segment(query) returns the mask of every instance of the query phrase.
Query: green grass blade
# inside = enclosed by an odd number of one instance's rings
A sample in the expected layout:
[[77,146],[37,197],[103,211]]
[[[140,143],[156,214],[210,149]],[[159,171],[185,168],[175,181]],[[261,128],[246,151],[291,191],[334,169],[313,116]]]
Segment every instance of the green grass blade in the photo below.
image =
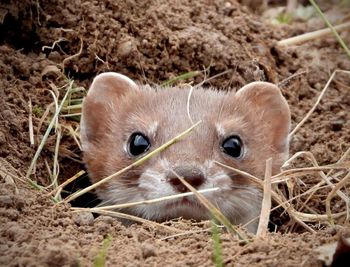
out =
[[103,242],[102,246],[94,260],[94,262],[93,266],[96,267],[104,267],[106,263],[106,259],[107,251],[109,247],[112,240],[112,237],[108,234],[106,238],[103,241]]
[[198,71],[192,71],[180,75],[170,79],[160,84],[162,85],[159,86],[163,87],[172,85],[177,82],[182,80],[186,80],[187,79],[192,78],[200,74],[200,72]]
[[213,257],[214,263],[216,267],[222,267],[224,266],[222,256],[222,249],[220,241],[220,237],[218,228],[214,220],[211,221],[212,227],[212,238],[214,246],[214,249],[213,253],[214,253]]
[[51,131],[54,126],[56,119],[59,115],[66,99],[70,93],[73,83],[73,81],[71,81],[68,86],[66,93],[63,98],[49,125],[45,133],[37,150],[33,158],[29,168],[26,175],[26,179],[30,180],[30,175],[31,175],[35,165],[37,161],[42,150],[43,149]]
[[350,51],[349,49],[333,26],[326,17],[321,10],[314,0],[309,0],[309,1],[314,7],[319,15],[326,24],[330,29],[335,36],[338,41],[345,51],[350,58]]

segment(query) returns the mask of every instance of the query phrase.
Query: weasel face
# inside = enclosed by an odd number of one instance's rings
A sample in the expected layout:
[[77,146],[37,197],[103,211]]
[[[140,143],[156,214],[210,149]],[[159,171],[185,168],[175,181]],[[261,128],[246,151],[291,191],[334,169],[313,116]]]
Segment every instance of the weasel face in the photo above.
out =
[[[108,205],[152,199],[187,192],[187,188],[180,182],[174,172],[183,177],[198,190],[219,187],[217,191],[205,193],[206,198],[218,207],[231,222],[237,224],[246,223],[260,214],[262,192],[246,178],[221,167],[213,162],[217,161],[260,177],[264,174],[265,162],[270,156],[273,160],[273,172],[277,171],[288,155],[288,135],[290,124],[290,115],[288,105],[275,85],[259,82],[245,86],[236,93],[229,93],[199,88],[194,90],[189,102],[189,110],[193,122],[202,121],[188,136],[138,166],[106,183],[98,188],[98,195]],[[92,183],[100,180],[129,165],[136,160],[163,144],[191,126],[187,113],[188,98],[189,90],[178,88],[150,88],[138,86],[125,76],[113,73],[105,73],[96,77],[84,102],[81,129],[84,158]],[[211,215],[194,196],[190,196],[148,205],[134,206],[123,211],[149,219],[160,221],[178,217],[201,219],[210,219]],[[250,231],[255,231],[258,220],[247,226]]]

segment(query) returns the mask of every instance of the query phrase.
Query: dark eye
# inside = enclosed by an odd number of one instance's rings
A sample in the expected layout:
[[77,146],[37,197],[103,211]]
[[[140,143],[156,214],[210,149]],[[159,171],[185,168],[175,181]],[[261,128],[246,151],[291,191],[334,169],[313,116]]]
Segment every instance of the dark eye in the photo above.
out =
[[230,156],[234,158],[237,158],[241,156],[243,151],[243,147],[241,139],[237,136],[231,136],[227,138],[226,138],[222,144],[223,151]]
[[146,136],[141,133],[133,133],[130,138],[129,143],[129,153],[134,156],[137,156],[144,153],[145,152],[150,148],[150,144],[149,140]]

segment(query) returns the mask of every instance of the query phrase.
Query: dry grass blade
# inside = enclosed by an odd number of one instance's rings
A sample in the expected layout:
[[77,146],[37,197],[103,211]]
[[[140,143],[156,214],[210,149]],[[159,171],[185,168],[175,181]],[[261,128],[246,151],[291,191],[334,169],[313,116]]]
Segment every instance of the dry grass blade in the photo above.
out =
[[[18,180],[24,183],[28,183],[36,189],[39,190],[43,190],[43,187],[42,187],[32,180],[28,178],[26,179],[22,173],[21,173],[10,164],[6,159],[2,158],[0,158],[0,179],[1,177],[7,181],[8,181],[12,183],[12,181],[17,180]],[[24,177],[24,179],[21,178]]]
[[[328,185],[324,185],[324,181],[322,181],[320,182],[309,189],[308,190],[293,197],[288,199],[287,201],[282,204],[285,204],[290,203],[295,200],[304,196],[308,195],[312,197],[314,193],[315,193],[319,190],[320,190],[324,189],[328,187]],[[279,205],[272,209],[274,210],[282,206],[280,205]],[[303,204],[307,202],[309,200],[307,199]],[[300,209],[301,210],[303,209],[303,205]]]
[[[310,222],[317,223],[324,222],[328,221],[328,215],[326,214],[311,214],[294,211],[294,215],[298,217],[301,221],[306,222]],[[346,215],[347,211],[342,211],[344,212],[341,212],[333,214],[333,218],[337,218],[337,219]]]
[[[276,188],[277,193],[272,190],[271,191],[273,199],[287,211],[291,218],[301,226],[308,230],[309,232],[314,233],[315,233],[315,230],[314,230],[304,222],[305,221],[301,219],[300,213],[296,211],[292,205],[288,203],[283,194]],[[284,204],[287,203],[289,204]]]
[[[285,165],[289,164],[289,162],[301,156],[306,156],[316,168],[319,168],[320,167],[314,156],[311,152],[305,151],[301,151],[296,153],[285,163]],[[334,186],[329,177],[331,175],[326,175],[323,171],[317,172],[324,181],[324,183],[327,183],[330,187],[334,188]],[[346,203],[349,203],[350,200],[348,196],[347,196],[343,193],[341,191],[337,191],[338,196]],[[308,201],[309,200],[305,201],[301,209],[305,206]],[[342,161],[340,161],[341,159],[336,163],[336,165],[341,164]],[[350,167],[350,163],[349,166],[345,166],[344,166],[346,170],[349,167]],[[337,169],[335,168],[331,168],[331,171]],[[324,184],[322,183],[320,183],[320,186]],[[309,198],[311,198],[312,195],[311,194]]]
[[[296,36],[282,40],[281,40],[276,44],[282,46],[286,46],[295,45],[304,42],[316,39],[332,33],[332,31],[330,28],[327,28],[323,29],[307,33]],[[341,31],[350,28],[350,22],[346,22],[348,23],[345,23],[334,26],[335,31]]]
[[59,114],[61,109],[63,106],[65,100],[69,94],[73,84],[73,81],[71,81],[63,98],[52,119],[45,133],[37,150],[33,158],[29,168],[26,175],[26,178],[29,179],[30,175],[31,175],[38,158],[42,150],[51,131],[54,125]]
[[[298,168],[286,170],[275,175],[271,177],[271,180],[272,184],[284,182],[291,178],[291,177],[302,176],[306,174],[315,172],[323,170],[346,169],[350,167],[350,164],[345,164],[338,163],[330,165],[315,167],[310,167]],[[232,167],[221,163],[216,161],[213,162],[218,165],[231,170],[250,179],[253,182],[263,188],[263,184],[262,180],[248,173]]]
[[[0,158],[0,178],[2,178],[7,182],[14,184],[14,180],[19,180],[24,183],[26,182],[20,177],[23,177],[23,175],[9,163],[6,159],[2,158]],[[16,189],[17,191],[17,186]]]
[[190,111],[190,102],[194,88],[194,87],[191,86],[188,94],[186,109],[187,107],[187,115],[191,123],[194,124],[194,123],[191,116]]
[[224,71],[215,75],[205,79],[201,82],[193,87],[196,88],[197,88],[203,85],[203,84],[212,80],[219,77],[231,72],[233,71],[230,69],[225,71]]
[[[284,199],[283,194],[278,191],[280,193],[278,194],[271,189],[271,193],[273,200],[274,200],[285,209],[294,220],[300,225],[306,229],[310,232],[315,232],[314,230],[307,225],[295,215],[296,212],[294,208]],[[230,166],[218,162],[214,162],[217,164],[223,167],[236,172],[248,178],[256,184],[262,188],[263,188],[263,181],[252,175],[243,171],[241,171]],[[255,220],[251,220],[252,223]],[[273,175],[271,178],[274,177]]]
[[[296,212],[296,215],[304,221],[310,221],[315,222],[326,221],[328,217],[331,224],[334,224],[330,208],[330,201],[334,196],[336,194],[345,202],[346,206],[347,212],[341,212],[336,214],[336,218],[342,217],[346,213],[348,220],[349,214],[349,204],[350,200],[348,196],[339,190],[342,187],[346,184],[346,177],[340,182],[335,186],[331,181],[335,175],[332,177],[329,175],[336,169],[331,167],[331,171],[326,175],[324,172],[320,171],[319,174],[322,179],[322,181],[315,185],[312,189],[312,191],[308,198],[306,199],[300,209],[302,209],[306,206],[307,202],[311,199],[313,195],[323,184],[327,184],[326,188],[327,187],[331,187],[332,189],[331,193],[328,196],[326,200],[326,211],[327,215],[312,214],[308,214],[299,212]],[[319,167],[319,166],[314,156],[311,152],[301,151],[292,156],[284,165],[288,166],[291,161],[301,156],[305,156],[311,161],[314,166]],[[349,153],[350,149],[348,149],[337,162],[334,166],[337,165],[342,165]],[[344,168],[348,169],[350,166],[349,164],[345,164]]]
[[141,165],[142,163],[150,158],[156,154],[162,151],[175,143],[180,140],[188,134],[203,121],[198,121],[197,123],[193,125],[189,128],[175,137],[156,149],[152,151],[143,157],[139,159],[133,163],[119,171],[107,177],[106,177],[98,182],[70,196],[63,201],[65,202],[69,202],[86,193],[90,191],[104,183],[131,169],[136,166]]
[[291,169],[283,171],[280,173],[273,176],[272,175],[272,180],[271,178],[273,184],[278,183],[285,182],[291,178],[295,178],[299,176],[303,176],[303,175],[321,171],[326,170],[338,170],[336,169],[342,170],[347,169],[350,167],[350,163],[343,163],[339,164],[335,163],[337,164],[325,165],[327,166],[311,167],[307,167]]
[[[350,154],[350,147],[349,147],[337,162],[337,164],[340,164],[344,162]],[[330,170],[327,174],[327,176],[330,176],[333,172],[335,170]]]
[[[327,197],[326,202],[326,212],[329,220],[332,225],[334,225],[334,222],[332,216],[330,204],[331,201],[337,192],[339,195],[340,188],[344,187],[348,181],[350,177],[350,171],[341,181],[337,183]],[[349,218],[349,200],[346,202],[347,206],[347,221]]]
[[329,86],[336,74],[341,72],[343,73],[350,74],[350,71],[342,70],[335,70],[330,77],[325,86],[321,92],[316,102],[310,110],[305,116],[297,125],[292,131],[289,135],[289,139],[299,130],[302,125],[306,122],[317,107],[327,90]]
[[[318,184],[304,192],[289,199],[279,204],[278,205],[271,209],[271,212],[287,205],[291,205],[289,204],[296,199],[309,194],[328,187],[327,185],[325,186],[319,186],[319,184]],[[326,221],[327,219],[325,215],[309,214],[303,213],[296,211],[295,210],[295,214],[304,221],[307,222],[315,222]],[[244,225],[245,227],[254,222],[254,221],[259,219],[259,217],[255,217]],[[333,214],[334,216],[338,218],[344,215],[346,213],[344,212],[340,212],[342,213]],[[323,182],[325,181],[320,181]]]
[[286,84],[291,80],[297,77],[308,73],[308,71],[302,71],[297,73],[296,73],[290,76],[279,82],[278,82],[277,86],[279,87],[283,87]]
[[61,117],[78,117],[82,115],[82,113],[80,112],[77,113],[63,114],[62,113]]
[[[67,135],[73,138],[73,139],[81,151],[82,151],[82,147],[80,141],[80,134],[79,132],[80,126],[78,123],[75,129],[74,130],[73,125],[77,122],[70,122],[69,124],[67,123],[62,122],[60,125],[61,125],[61,127],[67,131],[68,131],[68,133]],[[61,116],[62,118],[62,115]]]
[[182,231],[172,227],[157,223],[157,222],[150,221],[139,217],[123,213],[113,211],[103,210],[91,211],[91,209],[87,208],[80,208],[75,210],[72,212],[89,211],[99,214],[129,220],[148,225],[158,228],[162,228],[168,231],[179,233],[183,232]]
[[63,41],[67,41],[67,39],[65,38],[61,38],[63,37],[59,38],[58,40],[55,40],[51,46],[42,46],[42,51],[45,51],[45,49],[53,50],[57,44]]
[[201,194],[193,187],[182,177],[178,175],[175,171],[171,170],[174,175],[192,192],[194,193],[194,194],[198,199],[211,213],[217,221],[221,223],[230,231],[235,234],[242,240],[246,243],[248,243],[249,242],[247,237],[244,233],[239,231],[238,228],[231,224],[231,222],[223,215],[221,211],[217,208]]
[[62,111],[66,111],[77,110],[81,110],[82,108],[82,104],[75,104],[73,105],[68,105],[62,108]]
[[66,186],[77,179],[78,178],[82,176],[82,175],[86,173],[84,170],[82,170],[80,171],[70,178],[68,179],[64,182],[58,186],[49,193],[48,192],[48,196],[52,196],[53,195],[57,192],[60,191]]
[[41,130],[41,128],[45,120],[49,114],[51,109],[54,105],[53,101],[52,103],[49,104],[46,108],[44,112],[39,121],[37,129],[36,134],[37,143],[40,143],[39,137]]
[[259,223],[257,231],[257,237],[265,237],[268,231],[268,224],[270,215],[271,205],[271,187],[272,165],[272,158],[269,158],[266,162],[265,176],[264,183],[264,191],[262,205]]
[[[128,203],[119,204],[107,206],[103,206],[94,208],[91,208],[91,211],[100,210],[109,210],[120,209],[141,205],[145,205],[152,204],[165,201],[188,196],[194,195],[194,193],[192,192],[186,192],[188,193],[183,193],[159,198],[141,201]],[[204,193],[216,191],[220,188],[215,187],[217,188],[211,188],[198,191],[200,193]]]
[[65,65],[66,63],[74,58],[79,56],[80,55],[81,55],[83,48],[83,40],[84,39],[80,38],[80,48],[78,52],[79,53],[77,53],[73,55],[69,56],[62,61],[61,65],[63,70],[62,73],[65,73]]
[[34,144],[34,138],[33,127],[32,110],[32,102],[30,98],[28,103],[29,111],[29,115],[28,119],[29,129],[30,145],[33,146]]
[[263,182],[262,180],[248,173],[238,169],[232,167],[221,163],[216,161],[214,161],[214,163],[220,166],[231,170],[235,172],[248,178],[253,182],[258,185],[262,188],[264,187]]
[[[176,234],[169,236],[164,237],[159,239],[160,241],[164,241],[170,239],[182,236],[186,236],[194,234],[202,233],[206,232],[210,232],[211,230],[211,228],[207,228],[207,229],[200,230],[196,230],[184,232],[182,233]],[[216,226],[219,227],[221,226]]]

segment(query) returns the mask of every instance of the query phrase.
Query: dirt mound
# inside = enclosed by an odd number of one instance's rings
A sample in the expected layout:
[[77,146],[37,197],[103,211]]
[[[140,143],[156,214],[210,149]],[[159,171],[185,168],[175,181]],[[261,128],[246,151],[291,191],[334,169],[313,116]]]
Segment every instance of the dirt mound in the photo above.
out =
[[[29,49],[39,52],[43,49],[48,58],[59,64],[68,56],[78,53],[81,48],[81,53],[64,64],[70,74],[78,78],[84,79],[93,77],[98,71],[117,70],[140,80],[159,82],[189,71],[209,69],[210,74],[216,74],[228,69],[235,69],[235,74],[221,78],[233,86],[241,85],[248,81],[259,80],[275,80],[275,75],[272,70],[277,67],[270,51],[274,40],[281,38],[282,33],[275,29],[273,31],[254,17],[244,8],[235,3],[220,1],[214,3],[194,2],[190,4],[185,1],[174,3],[166,1],[126,1],[118,4],[113,1],[94,2],[86,1],[60,1],[46,1],[23,5],[23,9],[10,10],[4,21],[4,32],[8,33],[11,29],[10,25],[14,20],[24,22],[19,27],[25,34],[18,35],[14,38],[5,38],[5,41],[18,49],[27,48],[23,46],[25,40],[31,36],[35,41]],[[221,87],[226,85],[215,81]],[[28,12],[29,5],[32,12]]]
[[[213,266],[213,243],[208,222],[198,223],[180,220],[168,223],[163,227],[145,224],[126,226],[107,216],[93,217],[89,214],[82,218],[71,211],[69,206],[55,206],[45,191],[37,191],[14,177],[24,177],[52,113],[45,121],[40,120],[47,109],[54,102],[50,90],[57,91],[62,99],[65,81],[61,74],[74,79],[77,86],[87,87],[95,75],[104,71],[117,71],[143,83],[158,84],[184,73],[196,71],[198,75],[185,81],[196,84],[208,77],[225,73],[203,84],[229,90],[234,90],[249,82],[258,80],[279,83],[291,108],[293,127],[305,116],[335,69],[350,69],[350,61],[333,36],[296,46],[278,47],[276,41],[307,31],[309,24],[301,22],[295,24],[274,26],[235,1],[151,1],[147,0],[137,1],[68,1],[64,0],[43,1],[3,1],[0,5],[0,107],[0,178],[0,266],[91,266],[103,243],[110,234],[111,239],[107,254],[107,266],[153,265],[180,266]],[[279,233],[271,233],[263,240],[256,240],[245,246],[229,233],[220,233],[224,263],[228,265],[253,266],[292,266],[322,266],[313,250],[316,246],[337,240],[340,234],[350,235],[350,232],[341,228],[330,229],[323,224],[316,233],[305,233],[291,221],[283,226]],[[291,143],[291,154],[301,150],[312,152],[320,165],[336,162],[350,146],[350,104],[349,75],[339,73],[308,122],[294,136]],[[59,182],[66,180],[83,168],[80,158],[80,151],[72,135],[64,135],[60,143],[59,156],[60,169]],[[54,163],[55,139],[52,132],[38,160],[32,179],[44,186],[50,185],[48,167]],[[32,104],[33,127],[36,138],[35,146],[30,144],[29,131],[29,100]],[[311,203],[311,213],[325,213],[323,198],[321,203]],[[341,212],[345,204],[335,197],[332,212]],[[304,184],[317,184],[320,178],[316,175],[305,177]],[[300,209],[308,196],[304,196],[296,205]],[[349,44],[350,34],[345,32],[341,35]],[[303,73],[286,82],[282,81],[296,73]],[[64,122],[76,126],[77,122],[60,118]],[[307,161],[300,161],[298,166],[311,166]],[[283,230],[298,233],[282,234]]]

